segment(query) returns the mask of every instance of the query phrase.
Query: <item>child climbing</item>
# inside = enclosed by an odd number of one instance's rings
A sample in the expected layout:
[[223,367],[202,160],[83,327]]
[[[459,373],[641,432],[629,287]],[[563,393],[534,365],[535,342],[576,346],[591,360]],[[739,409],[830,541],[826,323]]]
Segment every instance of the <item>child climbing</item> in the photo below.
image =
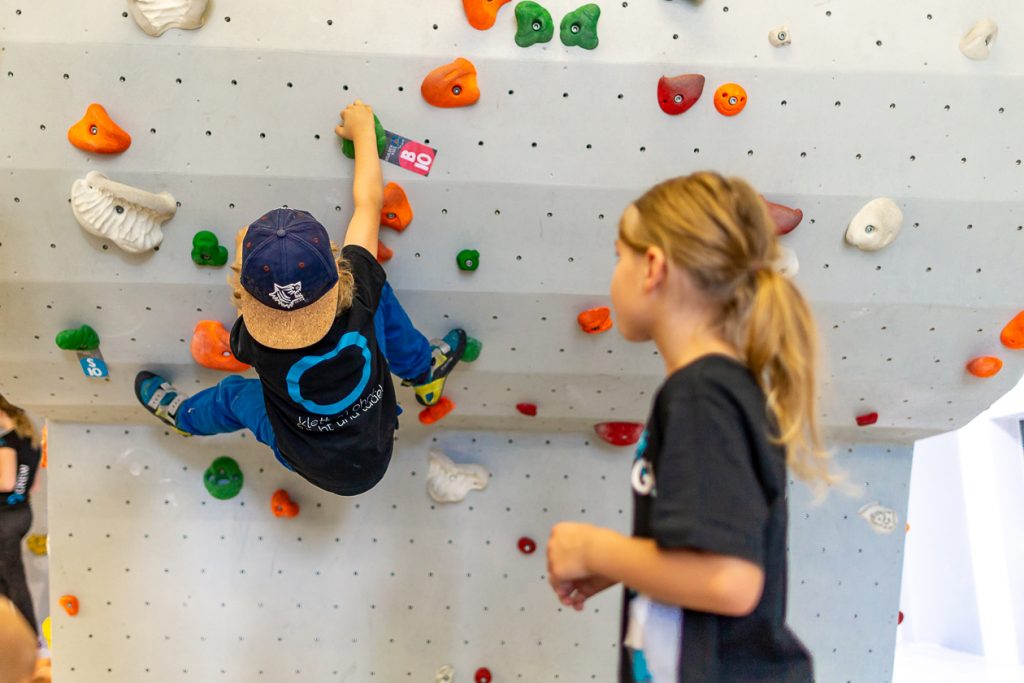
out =
[[37,657],[37,641],[32,629],[18,608],[6,598],[0,597],[0,683],[51,683],[51,660]]
[[611,298],[620,332],[628,341],[655,341],[668,375],[658,391],[632,467],[634,518],[632,537],[584,524],[560,523],[553,528],[548,546],[549,580],[562,603],[580,610],[588,598],[620,582],[625,586],[620,683],[741,682],[803,683],[813,681],[810,653],[786,626],[787,463],[795,474],[822,487],[837,481],[822,443],[815,403],[816,330],[808,304],[795,286],[772,266],[780,256],[774,225],[760,196],[746,183],[708,172],[665,181],[649,190],[623,212],[616,246],[619,259],[612,278]]
[[377,250],[383,190],[372,109],[358,100],[344,110],[336,134],[354,143],[356,153],[353,188],[354,210],[340,254],[322,225],[305,211],[281,208],[269,212],[238,233],[237,244],[235,298],[240,314],[230,335],[233,355],[256,370],[259,380],[232,376],[190,398],[154,372],[139,372],[135,382],[137,398],[150,412],[185,435],[209,435],[247,428],[274,452],[280,462],[320,488],[341,495],[356,495],[371,489],[384,475],[390,461],[399,410],[390,371],[413,385],[417,401],[426,406],[439,402],[446,380],[466,348],[466,332],[452,329],[442,341],[429,342],[412,324],[386,280],[386,273],[373,257]]

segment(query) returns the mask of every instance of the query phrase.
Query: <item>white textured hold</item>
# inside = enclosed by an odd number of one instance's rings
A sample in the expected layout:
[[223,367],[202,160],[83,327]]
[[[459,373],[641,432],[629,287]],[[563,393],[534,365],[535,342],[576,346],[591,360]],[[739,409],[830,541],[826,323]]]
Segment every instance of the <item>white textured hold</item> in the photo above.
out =
[[437,502],[446,503],[462,501],[471,490],[482,490],[488,485],[489,473],[482,466],[473,464],[465,465],[458,465],[442,452],[436,449],[431,449],[428,456],[429,466],[427,478],[427,491],[431,498]]
[[780,257],[773,263],[773,268],[785,277],[792,279],[799,273],[799,262],[795,251],[785,246],[780,246]]
[[769,33],[769,42],[774,47],[781,47],[790,45],[792,41],[791,39],[791,35],[787,26],[784,25],[773,28]]
[[990,55],[990,48],[995,42],[998,35],[998,28],[996,23],[988,18],[976,23],[971,29],[961,40],[959,46],[962,53],[967,57],[973,60],[986,60]]
[[877,251],[889,245],[898,236],[903,224],[903,213],[893,200],[886,198],[877,198],[867,203],[854,217],[846,230],[846,241],[852,245],[864,251]]
[[163,238],[161,225],[176,213],[176,203],[174,197],[166,192],[155,194],[112,181],[98,171],[91,171],[83,179],[75,180],[71,190],[71,204],[75,217],[84,230],[98,236],[110,240],[116,245],[129,253],[141,253],[159,246]]
[[134,19],[143,31],[152,36],[160,36],[166,31],[173,28],[188,30],[198,29],[203,26],[209,0],[128,0],[129,9]]
[[455,670],[451,665],[445,664],[440,667],[436,673],[435,678],[435,683],[453,683]]
[[876,533],[885,534],[892,533],[897,527],[898,517],[895,511],[889,508],[882,506],[878,501],[864,505],[857,513],[868,522]]

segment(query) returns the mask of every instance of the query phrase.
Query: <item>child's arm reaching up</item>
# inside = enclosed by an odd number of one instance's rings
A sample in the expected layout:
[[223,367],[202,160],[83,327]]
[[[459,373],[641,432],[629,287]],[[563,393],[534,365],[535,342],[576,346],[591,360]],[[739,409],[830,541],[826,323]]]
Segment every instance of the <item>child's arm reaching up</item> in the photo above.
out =
[[361,246],[376,256],[378,248],[378,234],[383,203],[383,189],[382,174],[377,150],[374,117],[371,107],[357,100],[341,113],[342,123],[336,127],[336,135],[353,141],[355,148],[355,165],[353,185],[354,212],[347,230],[344,243]]

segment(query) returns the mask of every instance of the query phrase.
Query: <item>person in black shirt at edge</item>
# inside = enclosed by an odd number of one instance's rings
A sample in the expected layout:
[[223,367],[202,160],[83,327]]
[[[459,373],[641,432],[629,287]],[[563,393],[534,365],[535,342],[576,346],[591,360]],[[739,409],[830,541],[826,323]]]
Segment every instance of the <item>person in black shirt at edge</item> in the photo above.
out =
[[15,406],[0,395],[0,595],[8,597],[38,635],[38,627],[22,558],[22,542],[32,525],[32,513],[30,494],[41,459],[39,435],[23,409]]
[[585,524],[563,522],[553,527],[548,547],[549,581],[562,603],[580,610],[588,598],[620,582],[625,586],[619,683],[805,683],[813,680],[811,655],[786,625],[787,468],[822,490],[840,480],[823,445],[815,403],[817,333],[809,306],[792,282],[774,268],[781,258],[775,227],[764,201],[746,182],[704,172],[657,184],[623,211],[616,248],[619,257],[610,288],[619,331],[628,341],[654,341],[667,369],[638,448],[631,476],[634,499],[633,537]]

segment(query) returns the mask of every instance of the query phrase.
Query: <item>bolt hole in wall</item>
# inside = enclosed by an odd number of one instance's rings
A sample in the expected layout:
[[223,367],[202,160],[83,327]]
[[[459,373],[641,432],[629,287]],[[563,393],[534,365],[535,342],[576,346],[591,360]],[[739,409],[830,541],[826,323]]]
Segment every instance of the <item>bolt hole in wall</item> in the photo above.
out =
[[[662,372],[658,352],[617,339],[608,314],[580,323],[579,312],[605,308],[618,213],[649,184],[703,167],[747,177],[774,203],[793,275],[816,307],[828,357],[822,409],[838,459],[869,496],[854,502],[835,496],[819,507],[799,484],[791,490],[791,623],[815,654],[820,680],[890,681],[896,635],[1011,658],[1010,614],[959,640],[919,628],[943,621],[899,594],[904,521],[912,440],[966,423],[1020,375],[1020,360],[999,345],[997,332],[1020,304],[1012,286],[1021,256],[1018,135],[1020,42],[1002,40],[971,9],[940,1],[928,13],[875,0],[830,9],[708,2],[601,3],[545,42],[522,30],[512,3],[472,27],[462,3],[352,2],[343,20],[326,0],[286,9],[267,3],[219,7],[196,0],[150,0],[108,12],[66,0],[0,11],[5,68],[0,105],[11,137],[0,200],[5,317],[22,322],[1,336],[0,389],[54,421],[54,475],[50,525],[56,667],[67,680],[211,679],[222,680],[430,680],[446,664],[463,680],[605,680],[618,655],[618,600],[610,595],[582,616],[559,609],[545,584],[542,546],[551,523],[567,517],[627,530],[629,449],[591,438],[595,425],[628,442],[633,432],[608,426],[643,421]],[[488,345],[477,364],[460,368],[447,393],[456,405],[418,425],[407,389],[393,470],[375,493],[352,501],[323,496],[285,472],[249,435],[186,441],[165,430],[112,424],[145,419],[131,396],[134,373],[157,362],[181,386],[197,391],[218,381],[225,327],[234,318],[220,257],[233,248],[233,231],[273,205],[303,206],[339,231],[351,210],[351,164],[340,155],[332,131],[337,110],[356,95],[373,103],[385,126],[439,150],[429,177],[385,163],[385,180],[402,185],[416,222],[382,216],[390,279],[417,322],[437,336],[460,324]],[[144,198],[146,236],[86,233],[75,220],[73,183],[124,193],[90,171]],[[223,455],[234,460],[245,483],[233,498],[214,497],[204,474]],[[87,323],[100,332],[102,349],[54,348],[54,335]],[[470,76],[474,77],[425,97],[413,87],[442,64],[463,80]],[[237,472],[224,463],[211,474],[213,490],[231,489]],[[109,377],[88,379],[78,363],[107,361]],[[581,5],[541,2],[555,21]],[[980,615],[1004,600],[992,592],[973,609]],[[74,148],[63,132],[78,121],[85,124]],[[480,99],[470,107],[443,107],[472,92]],[[992,587],[1004,580],[969,566]]]

